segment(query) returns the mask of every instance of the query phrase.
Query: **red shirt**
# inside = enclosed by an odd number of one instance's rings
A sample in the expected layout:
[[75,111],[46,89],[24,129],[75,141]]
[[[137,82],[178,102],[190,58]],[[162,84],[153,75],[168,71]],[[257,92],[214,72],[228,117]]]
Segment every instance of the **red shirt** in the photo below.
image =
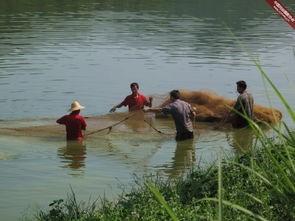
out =
[[127,96],[121,104],[122,105],[127,106],[128,104],[129,111],[131,111],[140,110],[144,108],[145,107],[143,106],[148,104],[147,98],[143,95],[139,94],[136,96],[132,95]]
[[82,129],[83,130],[85,130],[87,125],[84,119],[84,117],[78,114],[74,114],[70,113],[72,114],[66,115],[62,117],[56,121],[57,123],[62,124],[66,126],[67,140],[79,140],[83,139]]

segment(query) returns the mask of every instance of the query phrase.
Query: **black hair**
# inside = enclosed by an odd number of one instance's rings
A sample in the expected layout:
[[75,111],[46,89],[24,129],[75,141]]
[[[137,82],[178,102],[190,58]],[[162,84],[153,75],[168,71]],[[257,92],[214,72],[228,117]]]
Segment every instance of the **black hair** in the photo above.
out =
[[72,114],[79,114],[81,110],[79,109],[80,110],[75,110],[70,113]]
[[237,86],[242,88],[245,89],[247,88],[247,85],[245,81],[241,80],[236,82]]
[[130,84],[130,88],[134,87],[135,86],[136,86],[138,90],[139,88],[139,87],[138,83],[134,82]]
[[174,98],[175,99],[179,99],[180,97],[180,92],[177,90],[172,90],[170,93],[170,97]]

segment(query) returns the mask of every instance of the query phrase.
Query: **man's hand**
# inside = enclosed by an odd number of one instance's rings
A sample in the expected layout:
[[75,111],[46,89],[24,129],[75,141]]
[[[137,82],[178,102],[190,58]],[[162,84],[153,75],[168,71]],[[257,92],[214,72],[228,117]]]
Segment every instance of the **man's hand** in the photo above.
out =
[[116,108],[116,106],[111,109],[110,109],[109,113],[110,111],[110,113],[115,112]]
[[152,107],[152,105],[153,97],[149,97],[149,105],[147,106]]
[[148,112],[157,113],[161,112],[162,108],[149,108],[147,109],[143,109],[144,112]]

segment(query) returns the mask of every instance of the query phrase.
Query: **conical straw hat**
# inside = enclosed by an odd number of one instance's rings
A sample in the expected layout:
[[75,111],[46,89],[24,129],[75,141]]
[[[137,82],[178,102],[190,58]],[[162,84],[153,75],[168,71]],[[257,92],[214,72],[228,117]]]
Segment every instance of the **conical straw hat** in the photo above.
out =
[[71,105],[71,107],[68,111],[70,112],[82,109],[86,108],[85,107],[80,105],[81,104],[77,101],[74,101]]

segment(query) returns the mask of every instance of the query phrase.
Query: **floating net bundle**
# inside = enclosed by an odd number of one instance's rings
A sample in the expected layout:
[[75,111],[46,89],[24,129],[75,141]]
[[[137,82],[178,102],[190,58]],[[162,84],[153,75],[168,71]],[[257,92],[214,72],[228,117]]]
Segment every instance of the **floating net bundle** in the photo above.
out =
[[[235,103],[235,100],[228,99],[218,95],[216,93],[209,91],[198,91],[180,90],[181,99],[191,104],[193,108],[195,108],[197,114],[196,119],[197,121],[212,122],[217,122],[223,120],[227,115]],[[282,119],[282,114],[279,110],[272,108],[265,107],[260,105],[254,104],[254,116],[257,121],[261,121],[269,123],[276,123]],[[159,106],[162,107],[169,103],[169,100],[167,99]]]

